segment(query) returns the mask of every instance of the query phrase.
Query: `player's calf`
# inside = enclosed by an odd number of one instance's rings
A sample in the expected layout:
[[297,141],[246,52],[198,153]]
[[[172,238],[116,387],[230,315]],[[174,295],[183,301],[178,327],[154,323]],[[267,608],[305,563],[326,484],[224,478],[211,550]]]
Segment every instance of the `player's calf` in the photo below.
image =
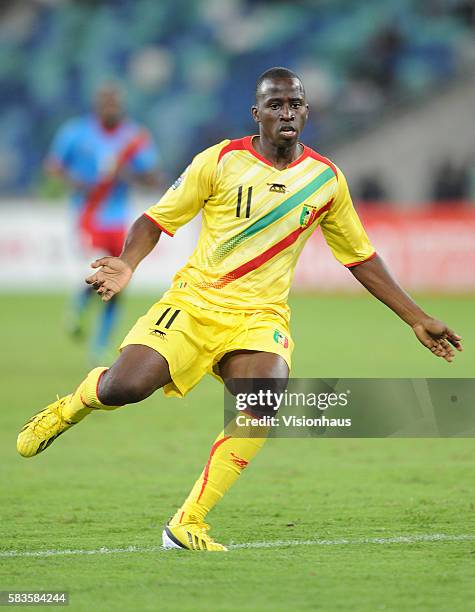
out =
[[118,359],[100,379],[97,390],[99,400],[107,407],[108,405],[115,406],[139,402],[148,397],[155,391],[171,381],[168,364],[164,357],[154,350],[144,345],[129,345],[124,347]]

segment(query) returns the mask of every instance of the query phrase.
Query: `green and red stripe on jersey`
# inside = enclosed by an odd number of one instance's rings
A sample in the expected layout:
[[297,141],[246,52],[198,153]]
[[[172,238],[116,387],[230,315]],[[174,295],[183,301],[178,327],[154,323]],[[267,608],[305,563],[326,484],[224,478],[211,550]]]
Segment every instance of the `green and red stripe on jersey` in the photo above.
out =
[[[328,182],[336,176],[332,168],[327,168],[306,185],[271,211],[250,225],[244,230],[223,243],[215,250],[210,259],[213,264],[219,263],[221,261],[238,246],[247,239],[271,225],[296,208],[315,193]],[[318,216],[324,211],[321,209],[317,213]]]
[[[252,259],[224,275],[216,281],[209,283],[200,283],[196,286],[200,288],[215,288],[219,289],[255,270],[263,265],[284,250],[296,242],[300,235],[311,226],[307,225],[296,229],[268,249],[264,251],[256,257]],[[314,221],[331,207],[332,200],[318,210],[313,220]]]

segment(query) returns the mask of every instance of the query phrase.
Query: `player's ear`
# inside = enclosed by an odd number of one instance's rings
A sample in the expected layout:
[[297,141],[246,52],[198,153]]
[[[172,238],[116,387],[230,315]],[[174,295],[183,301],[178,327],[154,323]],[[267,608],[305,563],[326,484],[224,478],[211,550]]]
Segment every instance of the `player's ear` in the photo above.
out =
[[257,106],[252,106],[251,109],[251,113],[253,118],[256,123],[259,123],[260,121],[259,114]]

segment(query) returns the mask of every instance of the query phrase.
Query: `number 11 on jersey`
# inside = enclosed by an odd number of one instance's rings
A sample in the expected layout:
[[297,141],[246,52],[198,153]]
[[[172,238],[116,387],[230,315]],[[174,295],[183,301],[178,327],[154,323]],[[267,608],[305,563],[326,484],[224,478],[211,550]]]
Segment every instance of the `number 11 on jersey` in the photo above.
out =
[[[238,189],[237,200],[236,213],[236,217],[241,217],[241,208],[243,192],[243,186],[241,185]],[[252,191],[253,187],[251,185],[247,190],[247,199],[245,213],[245,217],[248,218],[250,217],[250,212],[252,195]]]

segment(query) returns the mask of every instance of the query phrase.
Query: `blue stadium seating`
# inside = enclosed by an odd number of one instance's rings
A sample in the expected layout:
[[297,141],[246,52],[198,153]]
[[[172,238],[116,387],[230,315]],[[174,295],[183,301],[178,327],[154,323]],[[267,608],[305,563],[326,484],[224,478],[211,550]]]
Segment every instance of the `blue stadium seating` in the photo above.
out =
[[0,130],[3,138],[0,147],[0,190],[4,193],[19,193],[34,190],[41,172],[41,163],[56,128],[66,118],[87,111],[95,88],[103,79],[114,78],[122,82],[127,93],[130,114],[147,125],[155,135],[163,154],[164,169],[171,175],[177,174],[197,151],[224,137],[235,137],[254,129],[248,113],[257,74],[271,65],[285,65],[302,72],[314,83],[313,100],[318,108],[318,118],[310,123],[306,139],[316,145],[343,137],[378,120],[388,105],[408,102],[432,92],[438,84],[448,82],[458,76],[463,46],[473,32],[459,16],[448,10],[458,2],[437,2],[438,11],[427,12],[427,4],[412,0],[394,2],[339,0],[289,2],[237,0],[129,0],[12,4],[4,9],[0,25]]

